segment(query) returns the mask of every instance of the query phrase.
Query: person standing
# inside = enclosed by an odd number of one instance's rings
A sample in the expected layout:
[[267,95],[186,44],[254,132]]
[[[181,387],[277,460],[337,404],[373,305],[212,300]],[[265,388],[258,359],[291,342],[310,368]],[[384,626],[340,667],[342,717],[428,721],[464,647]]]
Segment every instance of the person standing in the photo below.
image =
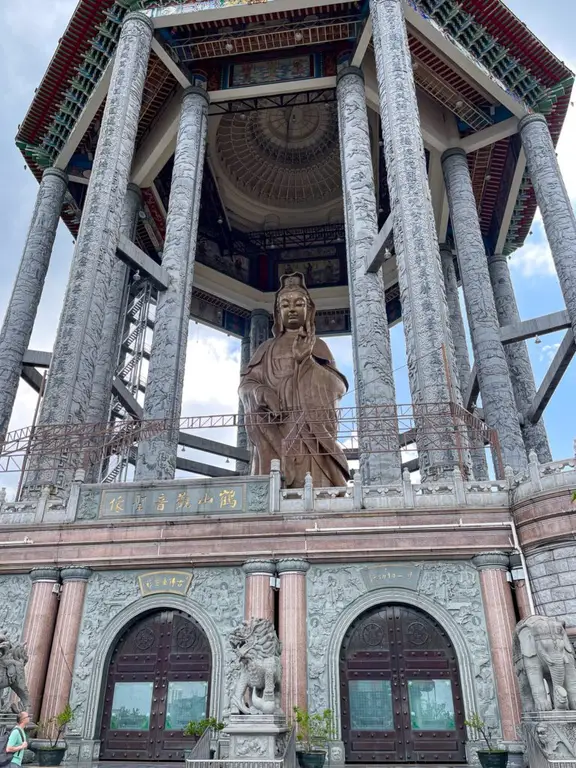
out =
[[28,745],[25,734],[24,729],[29,722],[30,718],[28,712],[24,711],[17,714],[17,723],[10,734],[7,744],[6,751],[8,754],[12,753],[11,766],[21,766],[25,750],[27,749]]

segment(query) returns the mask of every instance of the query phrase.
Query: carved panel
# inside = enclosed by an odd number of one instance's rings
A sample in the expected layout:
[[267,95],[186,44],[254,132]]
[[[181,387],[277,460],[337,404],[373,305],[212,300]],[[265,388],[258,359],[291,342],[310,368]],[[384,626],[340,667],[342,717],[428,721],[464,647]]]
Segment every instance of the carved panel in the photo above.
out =
[[0,576],[0,594],[2,598],[0,605],[0,630],[5,633],[12,642],[20,640],[25,620],[31,585],[29,575],[20,575]]
[[401,584],[391,580],[377,590],[372,586],[371,571],[381,575],[382,567],[358,564],[344,567],[330,566],[312,566],[307,577],[308,666],[309,709],[313,712],[320,712],[327,707],[334,710],[339,728],[338,657],[343,636],[353,619],[371,605],[389,602],[402,602],[416,606],[427,612],[445,628],[457,652],[467,715],[477,710],[486,722],[498,727],[499,721],[491,656],[477,571],[469,563],[420,562],[412,564],[411,572],[419,573],[416,583],[413,579],[403,579]]

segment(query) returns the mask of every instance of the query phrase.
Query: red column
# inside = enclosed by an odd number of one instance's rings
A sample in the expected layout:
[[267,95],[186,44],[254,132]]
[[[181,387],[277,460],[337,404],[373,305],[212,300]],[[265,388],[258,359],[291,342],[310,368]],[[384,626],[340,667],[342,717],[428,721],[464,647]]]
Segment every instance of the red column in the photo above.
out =
[[27,645],[28,661],[26,668],[26,676],[30,697],[29,713],[33,720],[37,720],[40,714],[41,703],[43,694],[58,609],[58,589],[53,589],[59,582],[59,569],[55,567],[34,568],[30,575],[32,586],[28,603],[23,633],[23,642]]
[[61,570],[62,588],[60,602],[52,646],[42,705],[41,719],[45,721],[61,712],[69,701],[73,670],[86,588],[91,572],[89,568],[74,566]]
[[480,572],[480,579],[492,657],[498,702],[501,716],[503,741],[518,741],[517,729],[520,723],[521,711],[512,654],[512,635],[516,624],[516,620],[510,587],[507,577],[509,565],[509,556],[502,552],[490,552],[474,556],[473,562]]
[[308,561],[297,559],[280,559],[277,564],[277,572],[280,578],[279,623],[279,633],[282,644],[282,664],[283,670],[282,693],[283,708],[288,720],[292,719],[294,706],[307,707],[307,657],[306,602],[306,575],[309,565]]
[[276,567],[274,562],[270,560],[251,560],[244,563],[243,568],[246,575],[245,586],[245,618],[248,622],[252,618],[263,618],[274,622],[274,606],[273,591],[270,585],[270,578],[276,573]]

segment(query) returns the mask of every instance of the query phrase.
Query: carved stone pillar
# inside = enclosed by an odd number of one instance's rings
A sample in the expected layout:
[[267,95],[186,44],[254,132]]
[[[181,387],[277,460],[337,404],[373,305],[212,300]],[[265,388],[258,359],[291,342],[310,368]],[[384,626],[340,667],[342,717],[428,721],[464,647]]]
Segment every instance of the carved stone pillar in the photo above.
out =
[[[410,385],[418,429],[418,410],[429,404],[447,403],[455,397],[449,386],[447,368],[455,382],[456,372],[450,340],[447,309],[436,230],[432,208],[416,94],[402,0],[370,0],[376,68],[379,91],[380,114],[393,221],[395,247],[402,306]],[[436,449],[438,438],[432,442],[424,431],[417,437],[421,473],[424,481],[441,476],[449,476],[459,462],[452,421],[446,418],[445,424],[439,426],[446,433],[445,450]]]
[[[117,258],[113,266],[99,348],[87,418],[88,423],[108,422],[110,408],[112,383],[118,359],[124,322],[123,312],[127,289],[127,279],[129,271],[126,265]],[[142,198],[140,190],[136,185],[129,183],[127,188],[119,231],[129,239],[133,240],[139,213],[142,206]],[[92,482],[98,482],[95,476]]]
[[[445,244],[440,246],[442,265],[452,339],[454,347],[458,381],[461,394],[465,391],[470,375],[471,370],[467,342],[460,304],[454,259],[451,249]],[[488,478],[488,469],[483,445],[474,440],[473,436],[469,431],[469,442],[471,450],[474,479],[481,480]]]
[[[522,341],[503,346],[508,366],[518,413],[525,415],[529,409],[536,394],[534,376],[526,342]],[[498,318],[501,326],[515,324],[521,320],[506,256],[494,255],[488,258],[488,264]],[[544,423],[541,418],[536,424],[524,421],[521,428],[527,455],[534,449],[540,463],[551,462],[552,458]]]
[[497,695],[502,725],[502,733],[504,741],[518,741],[517,729],[520,723],[521,710],[512,654],[512,634],[516,624],[516,620],[511,592],[507,577],[509,562],[509,556],[502,552],[489,552],[474,556],[473,562],[480,572],[480,579],[491,651]]
[[[244,407],[241,399],[239,397],[238,407],[237,447],[242,448],[249,449],[249,443],[246,429],[244,423]],[[241,341],[241,352],[240,367],[242,371],[250,361],[250,336],[244,336]],[[236,460],[236,471],[246,474],[250,474],[250,463]]]
[[[378,232],[377,213],[368,119],[362,71],[356,67],[347,67],[338,74],[337,94],[341,165],[347,247],[347,255],[356,396],[356,405],[361,411],[370,406],[388,407],[390,418],[383,421],[377,445],[371,434],[363,434],[361,415],[359,419],[359,463],[363,484],[399,483],[401,479],[401,466],[396,415],[396,403],[389,333],[386,312],[384,285],[381,273],[366,273],[366,261]],[[387,451],[382,452],[382,440],[387,444]]]
[[285,714],[291,719],[294,706],[307,707],[307,640],[306,619],[307,615],[306,602],[306,573],[310,566],[306,560],[294,559],[282,559],[277,562],[276,569],[280,579],[279,622],[279,636],[282,643],[282,656],[283,678],[282,701]]
[[0,334],[0,444],[4,440],[8,427],[20,378],[24,355],[28,348],[48,268],[68,180],[65,173],[52,167],[44,171],[19,268]]
[[[39,420],[40,424],[82,423],[86,420],[106,312],[107,302],[115,260],[124,200],[131,168],[145,79],[151,46],[153,27],[151,20],[141,13],[129,13],[124,20],[114,59],[112,75],[70,274]],[[32,476],[30,484],[55,482],[57,471],[48,469],[39,476]]]
[[22,640],[27,645],[28,657],[28,662],[26,666],[26,676],[30,697],[30,712],[32,719],[37,721],[40,715],[42,699],[52,644],[59,604],[59,593],[53,589],[59,583],[60,573],[59,569],[54,567],[34,568],[30,575],[32,583],[23,633]]
[[270,579],[276,572],[275,562],[268,560],[250,560],[243,564],[243,569],[246,575],[245,588],[245,619],[258,618],[263,618],[274,622],[274,602],[273,591],[270,585]]
[[53,638],[41,712],[41,720],[45,721],[62,711],[69,699],[72,681],[72,676],[86,589],[91,572],[87,567],[71,566],[61,570],[62,587],[59,609]]
[[536,199],[541,212],[546,233],[566,306],[575,335],[576,335],[576,264],[574,258],[576,251],[576,217],[561,174],[552,140],[545,117],[540,114],[531,114],[523,118],[519,124],[519,130]]
[[507,363],[500,337],[500,327],[492,293],[485,251],[467,159],[464,150],[457,148],[447,150],[441,158],[448,198],[452,225],[458,256],[472,342],[486,424],[498,433],[504,464],[510,466],[516,472],[527,471],[527,458],[520,428],[519,420]]
[[250,319],[250,359],[261,344],[270,338],[270,314],[265,310],[257,309],[252,311]]
[[206,91],[194,86],[184,92],[175,156],[166,228],[166,234],[162,265],[171,278],[168,288],[160,293],[158,300],[144,407],[144,419],[165,419],[175,425],[163,433],[140,442],[135,476],[137,480],[159,480],[172,479],[175,473],[182,399],[188,335],[190,306],[196,249],[199,212],[207,129],[207,113],[209,98]]

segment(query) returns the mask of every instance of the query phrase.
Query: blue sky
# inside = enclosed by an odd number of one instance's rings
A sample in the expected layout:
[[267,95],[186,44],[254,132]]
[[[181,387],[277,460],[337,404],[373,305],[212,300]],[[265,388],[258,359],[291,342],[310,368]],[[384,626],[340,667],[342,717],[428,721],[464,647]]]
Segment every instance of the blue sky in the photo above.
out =
[[[0,22],[4,31],[3,44],[0,50],[0,69],[3,73],[3,87],[0,93],[0,144],[3,182],[0,186],[0,228],[2,232],[0,298],[0,317],[3,317],[19,261],[38,185],[13,143],[18,124],[23,118],[60,37],[76,4],[75,0],[27,0],[25,7],[18,3],[0,2]],[[202,413],[228,413],[236,410],[239,361],[239,345],[236,340],[191,323],[183,415]],[[541,223],[538,216],[526,244],[510,261],[522,318],[526,318],[562,309],[564,305]],[[576,27],[576,3],[572,0],[508,0],[508,5],[550,48],[574,70],[576,66],[574,31]],[[50,350],[54,340],[73,249],[71,236],[64,226],[60,226],[31,344],[33,348]],[[573,456],[573,441],[576,436],[574,398],[576,379],[576,363],[573,362],[545,413],[554,458]],[[574,149],[576,110],[571,108],[558,149],[560,162],[572,201],[576,203],[576,155]],[[409,402],[402,325],[391,330],[398,402]],[[540,345],[528,342],[538,384],[542,378],[563,334],[545,336]],[[36,398],[35,393],[23,383],[20,387],[11,428],[31,424]],[[350,339],[340,338],[329,341],[339,365],[353,383]]]

